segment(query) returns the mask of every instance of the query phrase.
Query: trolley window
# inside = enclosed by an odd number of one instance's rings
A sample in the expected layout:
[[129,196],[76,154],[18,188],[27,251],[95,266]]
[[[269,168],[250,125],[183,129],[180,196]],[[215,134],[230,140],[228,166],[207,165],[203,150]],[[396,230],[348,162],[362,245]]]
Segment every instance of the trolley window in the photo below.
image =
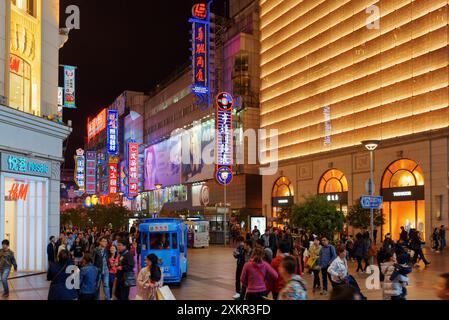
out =
[[171,233],[161,233],[157,234],[151,234],[150,237],[150,249],[155,250],[163,250],[176,249],[177,247],[175,242],[175,245],[170,245],[170,238],[172,239],[172,243],[177,240],[176,239],[176,235],[175,233],[169,234]]

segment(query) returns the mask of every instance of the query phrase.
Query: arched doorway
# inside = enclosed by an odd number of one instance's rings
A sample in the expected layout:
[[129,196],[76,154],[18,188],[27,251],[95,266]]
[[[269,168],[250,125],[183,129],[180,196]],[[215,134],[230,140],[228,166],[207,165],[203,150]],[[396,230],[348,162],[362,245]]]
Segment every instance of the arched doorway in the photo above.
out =
[[384,203],[383,214],[386,222],[382,231],[383,235],[391,233],[394,240],[399,240],[400,227],[403,226],[408,230],[415,229],[424,233],[425,229],[425,206],[424,177],[422,168],[414,161],[409,159],[401,159],[391,164],[384,173],[382,180],[382,189],[381,193],[384,198]]
[[283,224],[285,217],[289,214],[292,207],[294,203],[294,190],[293,185],[289,179],[285,176],[278,179],[275,183],[273,187],[272,194],[272,216],[274,224]]
[[347,214],[348,210],[348,182],[346,177],[343,172],[337,169],[332,169],[324,173],[320,180],[318,187],[318,194],[324,195],[328,201],[336,205],[337,209],[346,214]]

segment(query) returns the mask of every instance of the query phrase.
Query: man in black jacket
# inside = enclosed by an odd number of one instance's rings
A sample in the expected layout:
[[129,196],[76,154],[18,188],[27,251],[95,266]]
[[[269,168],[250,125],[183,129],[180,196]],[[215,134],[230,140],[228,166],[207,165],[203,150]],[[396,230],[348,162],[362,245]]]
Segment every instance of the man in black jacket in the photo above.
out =
[[116,291],[115,293],[118,300],[129,300],[129,296],[130,288],[126,283],[126,279],[129,278],[131,273],[134,272],[134,260],[129,250],[129,245],[128,241],[122,239],[118,241],[118,249],[120,257],[119,264],[117,268],[117,278]]
[[51,236],[49,240],[50,241],[47,247],[47,252],[48,264],[49,269],[51,265],[52,264],[56,262],[56,240],[54,236]]
[[97,295],[97,300],[99,300],[100,294],[100,289],[102,285],[105,296],[105,300],[111,300],[110,294],[109,283],[109,270],[107,262],[108,260],[108,239],[104,237],[99,240],[99,245],[94,251],[93,258],[93,262],[94,266],[98,269]]

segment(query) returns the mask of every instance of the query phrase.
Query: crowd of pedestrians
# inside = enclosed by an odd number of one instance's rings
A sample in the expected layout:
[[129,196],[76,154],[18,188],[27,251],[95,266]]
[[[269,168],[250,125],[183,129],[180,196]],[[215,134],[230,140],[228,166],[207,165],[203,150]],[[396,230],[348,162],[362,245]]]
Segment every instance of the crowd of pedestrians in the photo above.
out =
[[[130,288],[137,287],[137,300],[156,300],[156,290],[163,285],[162,273],[159,266],[159,259],[154,255],[150,255],[144,259],[146,267],[139,269],[140,259],[140,240],[137,224],[128,231],[124,229],[115,232],[105,228],[100,231],[95,228],[85,230],[64,228],[57,241],[55,237],[51,237],[47,249],[49,268],[46,280],[51,281],[48,298],[50,300],[100,300],[102,291],[105,300],[130,300]],[[67,280],[79,269],[79,289],[75,286],[67,286]]]

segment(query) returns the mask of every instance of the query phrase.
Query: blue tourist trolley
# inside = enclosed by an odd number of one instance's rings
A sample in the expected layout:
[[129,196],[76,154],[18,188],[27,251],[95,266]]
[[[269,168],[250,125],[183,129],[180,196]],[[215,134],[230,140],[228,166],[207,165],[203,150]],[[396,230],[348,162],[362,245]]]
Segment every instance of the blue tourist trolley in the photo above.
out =
[[147,255],[154,253],[161,261],[161,270],[163,271],[164,283],[180,285],[183,277],[187,276],[187,245],[188,227],[181,219],[170,219],[159,218],[155,219],[146,219],[139,225],[139,229],[141,236],[141,240],[142,268],[145,264],[144,259]]

